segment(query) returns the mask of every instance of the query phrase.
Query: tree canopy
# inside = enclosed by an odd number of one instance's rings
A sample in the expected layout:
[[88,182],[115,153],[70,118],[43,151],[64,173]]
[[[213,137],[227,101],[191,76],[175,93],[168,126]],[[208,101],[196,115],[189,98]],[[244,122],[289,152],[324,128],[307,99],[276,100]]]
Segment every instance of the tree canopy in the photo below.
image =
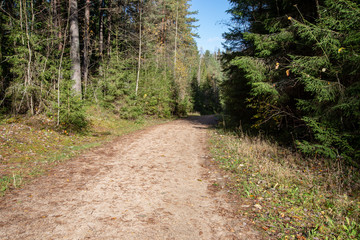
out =
[[229,11],[232,16],[231,28],[225,33],[227,52],[224,58],[226,71],[229,77],[222,85],[222,93],[227,111],[235,121],[256,129],[263,129],[280,137],[287,142],[293,142],[295,147],[307,154],[335,159],[346,159],[347,163],[357,166],[360,164],[360,140],[359,136],[360,112],[360,73],[359,42],[360,6],[358,1],[344,0],[313,0],[305,1],[287,0],[267,1],[231,0],[232,7]]
[[191,82],[197,71],[198,53],[193,31],[196,20],[189,10],[190,5],[187,0],[158,0],[154,1],[140,0],[113,0],[83,1],[71,0],[67,1],[53,0],[49,1],[33,0],[1,0],[0,28],[1,32],[0,65],[0,108],[2,113],[23,114],[46,114],[58,119],[58,123],[81,128],[87,124],[82,110],[84,105],[96,103],[111,109],[123,117],[135,119],[144,114],[166,117],[172,114],[183,115],[191,109]]

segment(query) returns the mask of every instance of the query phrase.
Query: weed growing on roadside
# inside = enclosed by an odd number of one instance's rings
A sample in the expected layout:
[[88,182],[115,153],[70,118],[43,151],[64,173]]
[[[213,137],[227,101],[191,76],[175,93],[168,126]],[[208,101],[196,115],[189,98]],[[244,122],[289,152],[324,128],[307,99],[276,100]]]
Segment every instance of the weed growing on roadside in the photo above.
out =
[[11,180],[8,176],[4,176],[0,178],[0,196],[2,196],[7,189],[11,182]]
[[22,178],[21,175],[13,173],[12,176],[13,177],[7,176],[2,176],[0,179],[0,196],[3,196],[5,192],[6,191],[11,187],[12,187],[16,188],[21,186],[22,182]]

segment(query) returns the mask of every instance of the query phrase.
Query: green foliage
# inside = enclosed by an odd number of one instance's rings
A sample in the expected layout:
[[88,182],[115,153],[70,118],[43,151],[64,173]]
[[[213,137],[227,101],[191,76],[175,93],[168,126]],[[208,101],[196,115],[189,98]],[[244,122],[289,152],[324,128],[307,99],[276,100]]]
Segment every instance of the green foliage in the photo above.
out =
[[0,196],[4,195],[4,193],[8,188],[8,187],[11,183],[11,179],[7,176],[2,176],[0,179]]
[[298,141],[297,145],[303,152],[312,155],[322,155],[333,159],[342,157],[343,158],[349,158],[346,154],[352,154],[354,150],[349,144],[346,140],[349,136],[345,134],[341,135],[336,131],[339,131],[335,128],[329,127],[325,128],[323,123],[321,123],[312,118],[304,117],[304,121],[306,122],[308,127],[313,131],[314,138],[321,144],[311,144],[307,141]]
[[[234,28],[226,35],[229,45],[229,49],[239,50],[238,43],[242,46],[241,51],[229,54],[224,59],[224,63],[229,75],[230,80],[223,84],[224,91],[230,94],[232,88],[241,81],[243,89],[246,85],[249,90],[240,96],[241,102],[250,108],[245,109],[253,119],[259,120],[252,126],[280,135],[286,133],[291,139],[296,141],[298,148],[307,154],[321,155],[330,158],[345,158],[351,165],[358,165],[360,142],[359,134],[360,120],[359,115],[360,107],[359,93],[360,60],[359,55],[360,47],[358,30],[360,26],[360,5],[355,1],[345,0],[337,1],[333,0],[319,1],[319,7],[315,2],[305,1],[294,6],[289,5],[291,1],[282,1],[283,5],[268,1],[262,2],[257,8],[246,8],[252,5],[252,1],[234,1],[232,12],[242,10],[244,15],[234,14],[234,23],[247,22],[248,29]],[[235,102],[235,95],[224,98],[227,108],[234,108]],[[232,115],[241,113],[234,111]],[[239,37],[236,42],[235,36]]]
[[73,81],[68,79],[63,79],[61,85],[60,106],[56,106],[59,111],[59,122],[63,128],[78,131],[82,131],[87,127],[88,123],[86,117],[86,113],[84,107],[84,100],[81,99],[79,95],[76,94],[72,88],[73,84]]
[[145,70],[143,75],[141,77],[143,80],[140,86],[140,91],[137,100],[142,107],[143,110],[146,115],[155,116],[159,117],[164,118],[170,117],[173,112],[174,112],[175,98],[173,94],[174,85],[171,78],[171,73],[158,68],[158,69],[150,62],[144,66]]
[[133,93],[133,95],[125,97],[122,102],[123,105],[120,110],[119,114],[122,118],[126,119],[130,119],[134,120],[138,118],[144,114],[143,108],[139,105],[137,99],[135,95]]
[[[178,109],[183,114],[191,109],[191,89],[190,85],[196,66],[197,49],[192,30],[196,21],[189,9],[189,0],[149,1],[98,1],[87,6],[85,2],[79,2],[78,14],[80,53],[82,72],[82,102],[71,94],[71,83],[68,81],[71,67],[70,56],[70,43],[68,18],[69,2],[15,0],[2,2],[0,20],[0,109],[6,113],[35,115],[45,113],[49,116],[59,117],[62,123],[71,128],[82,129],[86,126],[82,105],[98,104],[125,118],[136,119],[146,115],[156,116],[165,118],[177,113]],[[138,69],[140,74],[138,94],[134,93]],[[90,20],[86,14],[86,10],[90,10]],[[58,102],[58,92],[60,97],[60,106]],[[121,7],[122,11],[113,11]]]
[[[250,137],[244,133],[240,137],[220,130],[212,134],[210,141],[210,151],[213,158],[226,173],[229,177],[225,187],[238,198],[240,214],[250,217],[256,226],[265,230],[264,234],[270,239],[330,239],[360,239],[360,205],[358,192],[359,188],[359,170],[350,168],[344,168],[342,160],[332,161],[323,161],[312,158],[305,158],[290,150],[272,143],[262,137]],[[216,182],[213,186],[221,185]]]
[[71,129],[77,131],[81,131],[83,130],[87,127],[88,123],[83,106],[83,101],[78,98],[78,97],[75,96],[67,98],[64,106],[60,107],[60,122],[66,130],[67,129]]
[[192,85],[191,83],[192,90],[193,110],[198,112],[201,114],[209,114],[220,113],[221,109],[219,86],[224,79],[219,59],[221,54],[215,53],[212,54],[207,50],[204,55],[200,56],[198,69],[197,76],[193,78]]
[[186,117],[189,112],[193,109],[193,107],[191,103],[189,98],[188,97],[184,97],[186,98],[182,100],[177,104],[176,108],[176,112],[178,116],[182,117]]
[[121,53],[115,52],[110,55],[110,57],[108,60],[103,62],[100,66],[100,71],[98,75],[92,79],[92,84],[86,97],[96,96],[96,100],[100,102],[103,107],[113,109],[119,110],[116,105],[117,101],[133,94],[135,87],[133,79],[135,78],[135,74],[131,68],[134,63],[134,61],[130,59],[126,59]]

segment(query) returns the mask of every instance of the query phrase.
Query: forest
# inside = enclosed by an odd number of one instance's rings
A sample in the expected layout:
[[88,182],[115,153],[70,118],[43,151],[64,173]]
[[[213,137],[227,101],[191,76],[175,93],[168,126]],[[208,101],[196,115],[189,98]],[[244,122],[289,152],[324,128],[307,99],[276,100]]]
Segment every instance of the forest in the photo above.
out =
[[[209,84],[205,82],[214,82],[213,75],[205,71],[203,59],[215,58],[214,54],[199,54],[194,38],[195,19],[194,12],[189,12],[189,1],[161,0],[156,1],[134,0],[65,1],[55,0],[50,1],[2,0],[0,26],[1,35],[0,68],[0,108],[2,114],[23,115],[32,115],[44,114],[69,128],[80,130],[86,128],[87,122],[84,106],[99,105],[114,112],[125,119],[136,119],[141,116],[148,115],[167,118],[173,115],[182,116],[192,110],[192,88],[197,88],[198,95],[202,83],[215,91],[216,84]],[[219,54],[214,63],[219,71],[220,58]]]
[[225,43],[225,51],[222,56],[222,65],[225,77],[220,84],[220,93],[224,116],[223,125],[237,133],[235,138],[215,135],[215,154],[222,167],[234,173],[235,182],[232,187],[245,199],[254,204],[259,204],[258,208],[243,214],[251,217],[268,235],[270,239],[359,239],[360,193],[360,6],[359,0],[230,0],[231,7],[227,12],[232,15],[228,31],[224,33]]
[[291,143],[294,148],[313,157],[324,157],[342,162],[358,168],[360,163],[360,134],[359,130],[360,118],[360,32],[360,6],[358,1],[343,0],[275,1],[232,1],[232,8],[228,11],[232,16],[231,29],[225,34],[227,51],[224,55],[224,67],[228,77],[222,84],[222,96],[226,111],[237,125],[241,124],[243,128],[251,128],[257,131],[263,131],[285,143]]
[[43,114],[68,127],[79,130],[86,128],[87,122],[84,106],[99,105],[126,119],[136,119],[145,115],[163,117],[184,116],[189,112],[195,111],[205,114],[224,112],[231,120],[233,126],[265,132],[283,142],[290,143],[305,154],[343,160],[355,167],[359,166],[360,149],[359,126],[360,119],[359,52],[359,2],[346,0],[272,1],[230,1],[232,8],[227,11],[233,17],[225,34],[225,52],[200,52],[196,45],[196,13],[189,10],[191,2],[184,0],[135,1],[131,0],[68,1],[2,0],[0,20],[1,41],[0,56],[0,110],[2,115],[34,115]]
[[[71,158],[83,150],[101,145],[122,135],[142,128],[189,115],[216,115],[218,127],[209,131],[209,158],[218,163],[222,170],[228,170],[233,179],[227,183],[228,192],[239,194],[247,207],[235,213],[244,216],[273,239],[358,239],[360,235],[360,79],[360,0],[230,0],[228,30],[224,34],[223,49],[214,52],[204,51],[197,46],[197,12],[190,11],[191,0],[0,0],[0,195],[23,185],[27,180],[46,173],[50,167]],[[215,191],[220,185],[215,182],[210,186]]]

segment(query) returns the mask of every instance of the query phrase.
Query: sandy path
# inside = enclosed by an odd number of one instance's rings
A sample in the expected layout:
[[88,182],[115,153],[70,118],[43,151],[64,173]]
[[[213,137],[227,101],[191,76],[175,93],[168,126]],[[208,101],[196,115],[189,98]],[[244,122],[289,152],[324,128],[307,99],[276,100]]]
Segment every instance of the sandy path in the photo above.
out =
[[41,177],[22,189],[14,191],[0,200],[0,239],[261,239],[250,227],[246,220],[235,217],[223,191],[213,191],[210,184],[218,177],[206,165],[206,124],[212,121],[211,117],[194,117],[187,120],[180,120],[158,126],[123,137],[106,146],[91,151],[54,169],[49,175]]

